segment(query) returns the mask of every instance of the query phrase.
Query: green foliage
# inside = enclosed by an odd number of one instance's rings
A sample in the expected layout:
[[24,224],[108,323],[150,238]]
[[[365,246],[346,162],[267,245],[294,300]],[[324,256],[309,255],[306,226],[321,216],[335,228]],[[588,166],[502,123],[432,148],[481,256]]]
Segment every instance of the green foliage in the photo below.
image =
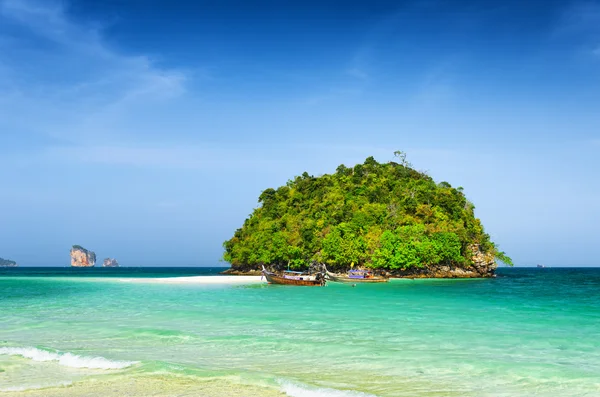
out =
[[375,251],[373,258],[373,267],[379,268],[398,269],[421,268],[430,265],[445,263],[459,265],[463,265],[466,259],[461,256],[461,242],[457,234],[450,232],[441,232],[427,233],[426,225],[420,224],[399,227],[394,231],[385,231],[381,237],[381,247]]
[[351,224],[345,223],[341,223],[333,228],[323,239],[322,246],[322,256],[325,262],[331,265],[363,263],[367,257],[366,252],[366,242],[364,238],[353,229]]
[[495,254],[495,258],[500,261],[512,267],[513,266],[514,266],[513,260],[503,252],[501,251],[496,251]]
[[314,177],[305,172],[278,189],[268,188],[259,197],[260,205],[225,244],[224,260],[235,266],[257,266],[265,264],[302,268],[313,262],[326,263],[333,267],[365,266],[392,270],[418,268],[439,264],[468,267],[471,262],[469,246],[476,243],[485,252],[490,252],[503,262],[512,263],[504,253],[498,251],[485,232],[481,223],[474,215],[474,206],[466,199],[462,188],[454,188],[447,182],[436,183],[431,177],[413,169],[403,152],[397,151],[395,155],[399,162],[379,163],[372,157],[353,167],[339,166],[335,173]]

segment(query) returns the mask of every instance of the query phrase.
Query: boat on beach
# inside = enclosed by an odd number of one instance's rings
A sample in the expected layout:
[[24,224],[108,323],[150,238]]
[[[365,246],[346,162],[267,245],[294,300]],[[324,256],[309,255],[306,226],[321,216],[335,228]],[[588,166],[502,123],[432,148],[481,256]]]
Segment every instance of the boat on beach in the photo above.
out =
[[267,271],[263,265],[262,269],[262,273],[270,284],[294,285],[301,286],[324,286],[326,282],[324,274],[320,272],[315,274],[311,274],[300,272],[287,270],[279,274]]
[[329,272],[325,266],[326,278],[331,281],[337,282],[348,283],[375,283],[388,282],[389,280],[388,278],[381,276],[374,275],[372,271],[368,270],[351,270],[345,275],[341,275]]

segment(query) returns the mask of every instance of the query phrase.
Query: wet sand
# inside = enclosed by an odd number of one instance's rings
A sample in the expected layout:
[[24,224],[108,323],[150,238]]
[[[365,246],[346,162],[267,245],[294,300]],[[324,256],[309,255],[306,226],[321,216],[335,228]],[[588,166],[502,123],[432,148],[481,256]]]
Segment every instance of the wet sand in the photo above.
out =
[[0,393],[4,397],[91,397],[100,396],[113,397],[132,396],[191,397],[195,396],[216,397],[282,397],[286,395],[277,389],[255,385],[245,385],[220,379],[206,380],[200,380],[191,378],[155,375],[139,376],[129,376],[124,375],[115,377],[107,376],[74,383],[61,387],[52,387],[35,390],[17,391]]

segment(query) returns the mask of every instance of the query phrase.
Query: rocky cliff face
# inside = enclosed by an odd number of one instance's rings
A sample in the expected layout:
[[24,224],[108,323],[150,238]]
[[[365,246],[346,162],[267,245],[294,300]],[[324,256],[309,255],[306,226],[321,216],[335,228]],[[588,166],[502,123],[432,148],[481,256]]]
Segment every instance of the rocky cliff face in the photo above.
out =
[[474,244],[469,247],[470,250],[473,254],[472,258],[473,262],[473,266],[478,273],[485,277],[495,277],[495,270],[497,269],[497,265],[495,257],[492,253],[483,253],[478,245]]
[[116,259],[110,258],[106,258],[103,262],[103,267],[119,267],[118,261]]
[[[258,269],[254,266],[236,266],[221,272],[221,274],[230,275],[262,275],[262,271]],[[274,269],[270,266],[268,266],[268,270],[271,271],[277,270],[278,269]]]
[[[468,247],[471,253],[472,263],[469,267],[457,267],[446,265],[431,265],[423,268],[403,270],[395,270],[388,273],[388,276],[400,278],[488,278],[495,277],[495,272],[497,265],[494,255],[490,253],[484,253],[476,243]],[[223,272],[223,274],[238,275],[260,275],[261,271],[254,266],[247,265],[233,267]],[[268,270],[273,271],[281,270],[270,266],[266,266]]]
[[77,246],[73,246],[70,252],[71,260],[71,267],[93,267],[96,261],[96,257],[95,253],[84,248],[76,245]]
[[468,267],[455,267],[444,265],[427,266],[427,268],[404,270],[397,270],[389,274],[393,277],[410,278],[486,278],[495,277],[495,271],[497,267],[494,255],[490,253],[484,253],[476,243],[467,248],[471,251],[473,264]]

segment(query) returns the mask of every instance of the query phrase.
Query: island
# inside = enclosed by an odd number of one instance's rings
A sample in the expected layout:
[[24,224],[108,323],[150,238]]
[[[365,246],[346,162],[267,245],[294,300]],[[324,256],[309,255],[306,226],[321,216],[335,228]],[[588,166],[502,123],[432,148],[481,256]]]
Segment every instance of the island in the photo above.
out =
[[0,258],[0,267],[16,267],[18,266],[16,262],[11,260]]
[[466,197],[462,187],[453,187],[446,181],[437,183],[427,173],[415,170],[407,160],[404,152],[396,151],[394,161],[379,163],[372,157],[350,168],[340,164],[335,173],[315,177],[305,172],[291,180],[284,186],[264,190],[258,198],[259,205],[229,240],[225,241],[223,259],[232,265],[227,274],[258,274],[263,266],[271,270],[293,269],[302,270],[310,267],[326,265],[329,269],[340,272],[361,268],[368,269],[393,277],[422,278],[467,278],[494,277],[498,261],[512,266],[512,260],[493,243],[474,211],[475,207]]
[[73,245],[70,252],[71,262],[71,267],[94,267],[96,260],[96,256],[94,252],[86,249],[79,245]]
[[119,264],[117,260],[112,258],[105,258],[103,262],[103,267],[119,267]]

